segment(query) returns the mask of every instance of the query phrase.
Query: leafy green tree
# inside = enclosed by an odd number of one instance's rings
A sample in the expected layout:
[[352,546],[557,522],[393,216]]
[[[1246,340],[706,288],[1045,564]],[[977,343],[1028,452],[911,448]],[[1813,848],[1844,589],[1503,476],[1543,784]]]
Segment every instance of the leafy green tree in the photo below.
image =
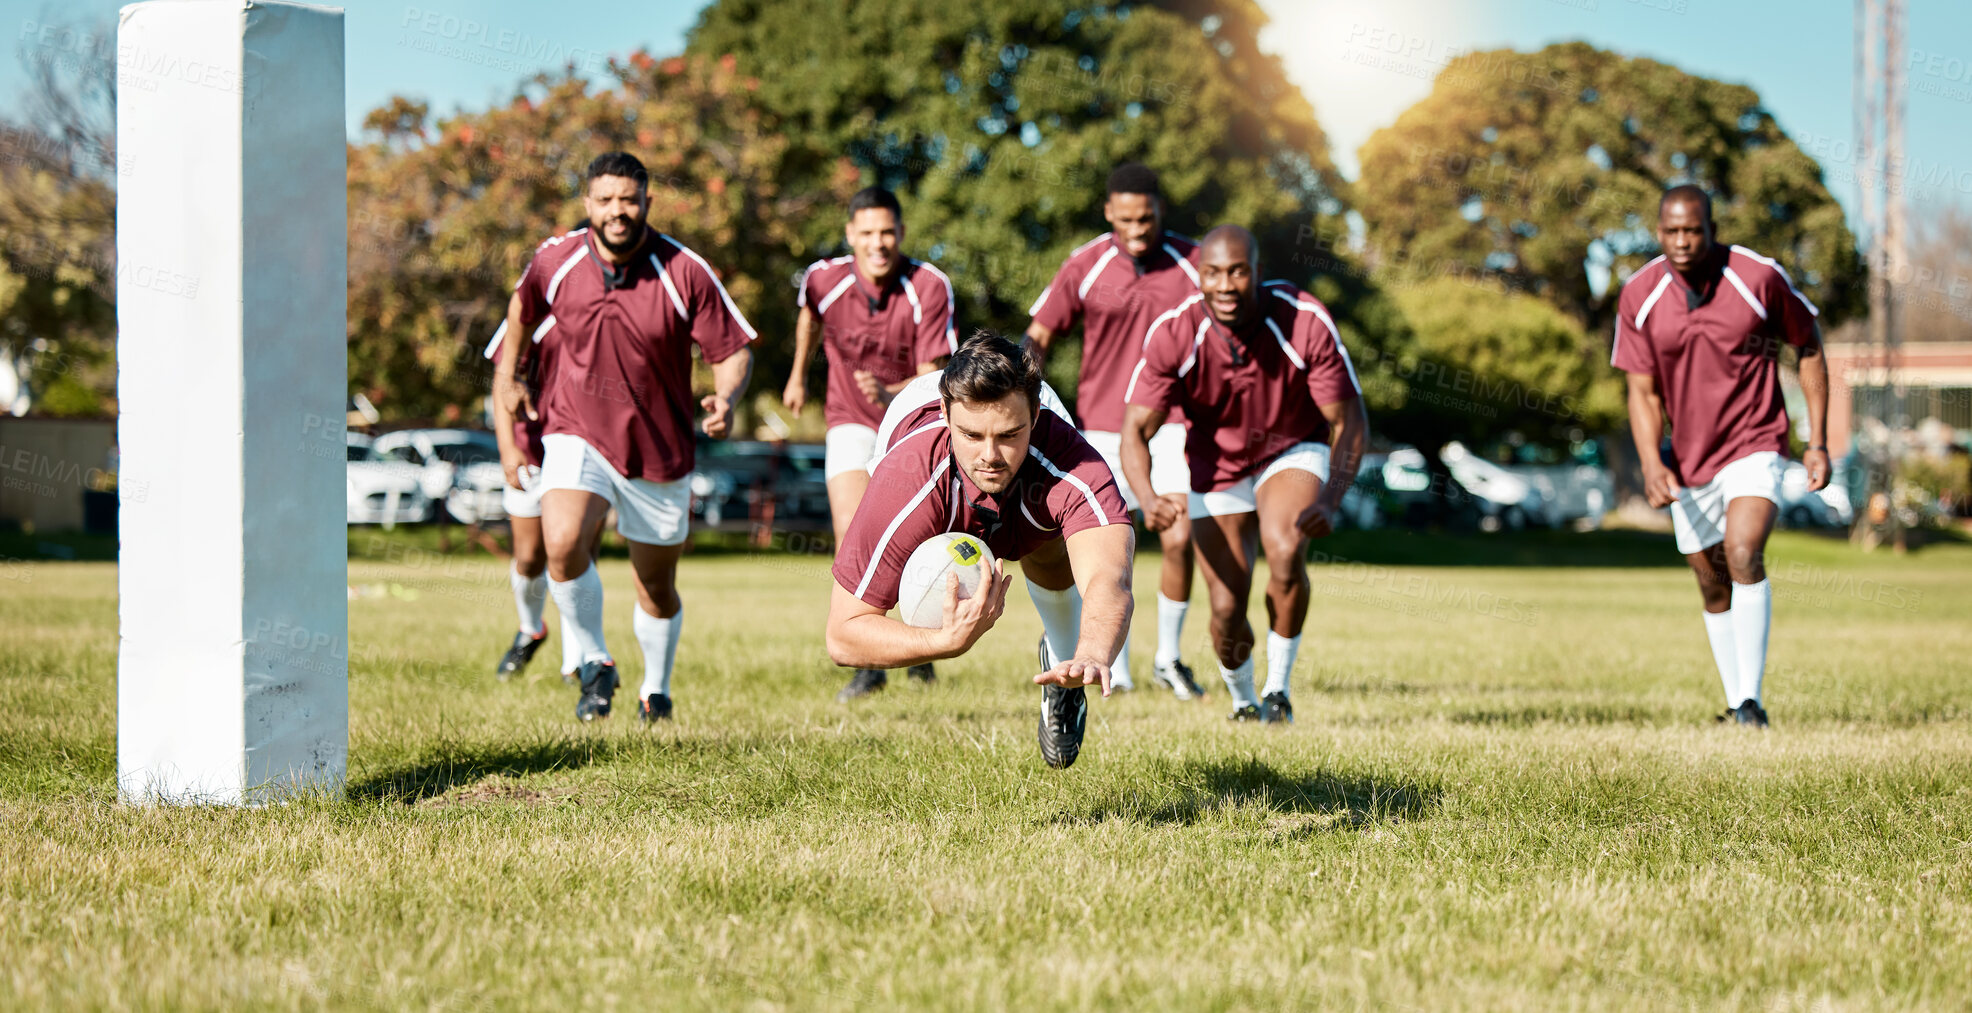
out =
[[[1073,247],[1107,228],[1100,211],[1106,174],[1117,163],[1139,159],[1160,171],[1171,207],[1170,228],[1195,234],[1223,220],[1248,224],[1260,237],[1270,273],[1306,284],[1314,274],[1312,237],[1340,232],[1347,194],[1310,105],[1255,39],[1266,18],[1252,0],[1086,5],[1050,0],[965,4],[907,0],[722,0],[707,9],[688,42],[688,52],[707,57],[734,56],[742,71],[761,77],[759,101],[784,121],[796,150],[789,152],[790,184],[813,188],[845,178],[890,186],[904,197],[910,254],[939,263],[954,279],[962,327],[985,326],[1016,333],[1027,325],[1026,310]],[[829,252],[841,241],[839,212],[810,218],[802,233],[815,255]],[[1062,355],[1051,360],[1051,380],[1072,380],[1074,360]],[[791,284],[778,297],[792,304]]]
[[[1627,58],[1580,42],[1553,45],[1529,54],[1503,50],[1460,55],[1439,72],[1431,93],[1364,144],[1357,205],[1366,222],[1374,261],[1394,277],[1412,280],[1442,274],[1488,278],[1547,300],[1606,341],[1619,282],[1656,254],[1655,203],[1666,186],[1694,181],[1714,192],[1720,237],[1778,258],[1833,321],[1860,309],[1863,267],[1839,206],[1827,191],[1819,165],[1791,140],[1749,87],[1707,79],[1652,60]],[[1606,289],[1590,283],[1595,272],[1609,272]]]

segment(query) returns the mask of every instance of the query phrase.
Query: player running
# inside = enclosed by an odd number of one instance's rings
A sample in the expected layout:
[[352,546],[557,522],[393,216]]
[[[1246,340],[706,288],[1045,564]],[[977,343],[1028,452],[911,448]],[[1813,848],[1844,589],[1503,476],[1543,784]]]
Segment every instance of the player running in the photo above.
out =
[[[1800,385],[1807,403],[1810,443],[1803,456],[1810,491],[1826,487],[1831,474],[1826,442],[1828,379],[1814,307],[1778,263],[1743,247],[1716,245],[1710,195],[1694,185],[1668,189],[1659,202],[1657,233],[1663,254],[1632,275],[1621,291],[1611,363],[1627,373],[1630,424],[1651,506],[1671,509],[1677,545],[1698,577],[1708,636],[1729,709],[1717,719],[1764,729],[1769,721],[1760,699],[1773,604],[1762,556],[1775,519],[1788,446],[1788,422],[1779,379],[1779,347],[1783,343],[1797,347]],[[1659,449],[1666,416],[1671,424],[1669,452]]]
[[[1152,320],[1197,292],[1196,243],[1163,228],[1164,209],[1157,173],[1142,164],[1129,163],[1116,167],[1108,178],[1104,216],[1114,229],[1075,250],[1033,306],[1027,335],[1044,354],[1055,338],[1081,320],[1084,334],[1076,400],[1085,438],[1107,461],[1128,508],[1135,511],[1141,505],[1122,475],[1119,451],[1125,412],[1123,391],[1141,355],[1144,335]],[[1162,548],[1154,674],[1181,700],[1202,696],[1191,669],[1181,661],[1180,644],[1192,586],[1193,556],[1189,521],[1182,516],[1158,531]],[[1165,423],[1151,438],[1151,480],[1157,494],[1183,494],[1189,486],[1184,454],[1185,436],[1183,412],[1174,405]],[[1132,689],[1128,638],[1112,672],[1117,689]]]
[[[1188,514],[1211,601],[1211,630],[1223,676],[1235,703],[1232,719],[1291,723],[1290,679],[1310,598],[1303,551],[1307,539],[1328,535],[1343,494],[1354,479],[1369,434],[1359,383],[1330,315],[1318,300],[1284,281],[1259,282],[1259,255],[1253,235],[1239,226],[1221,225],[1207,234],[1200,247],[1200,292],[1157,319],[1145,337],[1143,357],[1125,391],[1129,407],[1122,435],[1122,469],[1145,506],[1147,527],[1162,531]],[[1163,493],[1154,485],[1151,443],[1171,409],[1181,405],[1190,421],[1186,452],[1190,468],[1189,497]],[[1262,697],[1252,688],[1254,635],[1246,616],[1257,542],[1267,561],[1268,675]]]
[[[646,723],[671,716],[670,682],[682,621],[682,606],[675,587],[676,565],[689,530],[687,478],[695,462],[691,401],[691,345],[697,345],[713,374],[715,393],[700,400],[705,435],[723,439],[732,427],[733,406],[748,384],[754,333],[707,263],[675,240],[648,227],[648,175],[642,163],[627,153],[611,152],[590,163],[583,199],[590,229],[546,240],[524,272],[509,307],[508,334],[530,334],[552,319],[557,362],[542,412],[536,411],[515,369],[533,342],[504,342],[496,371],[496,429],[508,429],[520,414],[545,417],[540,485],[551,594],[581,649],[579,719],[607,717],[619,679],[602,631],[602,583],[587,551],[607,512],[613,507],[638,581],[633,629],[646,663],[638,710]],[[508,485],[518,489],[525,458],[502,450]]]
[[[869,490],[837,552],[826,642],[836,664],[886,669],[964,654],[1000,618],[1011,577],[1004,576],[1000,560],[1018,560],[1044,629],[1040,660],[1043,697],[1038,736],[1043,759],[1051,768],[1067,768],[1078,757],[1088,712],[1084,686],[1113,688],[1110,661],[1124,640],[1133,606],[1130,582],[1135,533],[1108,467],[1078,433],[1054,393],[1042,383],[1038,359],[999,335],[982,331],[965,341],[943,371],[920,377],[898,395],[886,415]],[[958,601],[956,577],[949,582],[942,629],[921,629],[885,615],[896,604],[906,561],[921,543],[947,530],[969,533],[982,539],[998,559],[976,596]]]
[[[782,398],[788,410],[799,413],[806,401],[805,379],[819,326],[828,365],[828,386],[825,400],[826,442],[825,474],[836,545],[840,544],[868,484],[870,463],[886,407],[913,377],[937,369],[956,348],[950,280],[933,265],[899,254],[906,233],[898,200],[889,190],[870,186],[851,197],[844,233],[852,255],[814,262],[804,273],[799,289],[794,364]],[[844,702],[882,690],[888,681],[883,669],[860,668],[836,698]],[[911,667],[909,675],[926,683],[936,678],[929,663]]]

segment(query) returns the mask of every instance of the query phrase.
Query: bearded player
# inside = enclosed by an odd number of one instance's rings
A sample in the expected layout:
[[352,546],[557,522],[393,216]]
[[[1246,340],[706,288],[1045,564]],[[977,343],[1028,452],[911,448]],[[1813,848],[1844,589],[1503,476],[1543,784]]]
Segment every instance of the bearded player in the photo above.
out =
[[[1187,514],[1212,603],[1211,629],[1223,677],[1235,702],[1234,721],[1292,722],[1290,680],[1308,608],[1309,584],[1303,553],[1307,540],[1329,534],[1343,494],[1353,481],[1369,434],[1358,381],[1331,317],[1320,301],[1284,281],[1261,282],[1258,248],[1250,231],[1224,224],[1207,233],[1200,247],[1200,293],[1159,318],[1146,335],[1143,356],[1125,393],[1130,406],[1123,433],[1123,468],[1145,507],[1147,527],[1162,531]],[[1182,407],[1190,421],[1186,448],[1191,490],[1188,495],[1162,494],[1155,488],[1150,443],[1173,407]],[[1257,548],[1267,559],[1268,677],[1261,696],[1253,691],[1254,634],[1246,617]]]
[[[1716,244],[1710,196],[1694,185],[1667,189],[1659,204],[1657,234],[1663,254],[1629,278],[1621,292],[1611,363],[1626,372],[1631,430],[1643,466],[1646,496],[1653,507],[1671,509],[1677,545],[1698,578],[1707,632],[1728,709],[1718,720],[1764,729],[1769,723],[1761,698],[1773,598],[1763,565],[1765,546],[1775,520],[1788,447],[1788,421],[1779,380],[1779,349],[1783,343],[1798,349],[1798,374],[1808,411],[1809,445],[1803,456],[1810,491],[1826,487],[1831,474],[1826,442],[1828,379],[1814,307],[1778,263],[1743,247]],[[1659,448],[1667,416],[1671,427],[1669,453]]]
[[[638,708],[645,723],[671,717],[670,681],[682,624],[682,605],[675,586],[676,566],[689,530],[688,476],[694,464],[690,353],[695,344],[710,368],[716,393],[699,400],[705,435],[723,439],[731,430],[733,407],[749,381],[753,332],[710,267],[697,254],[648,226],[648,174],[641,162],[624,152],[601,155],[589,165],[583,198],[590,230],[547,240],[526,269],[509,307],[508,334],[531,334],[548,319],[554,320],[557,366],[538,413],[515,370],[533,343],[511,340],[502,346],[495,382],[497,428],[507,429],[520,414],[543,417],[542,522],[552,597],[569,622],[582,655],[577,718],[586,721],[609,716],[618,680],[614,659],[603,642],[603,586],[587,550],[611,508],[629,548],[638,591],[632,626],[646,665]],[[518,488],[524,457],[502,451],[508,485]]]
[[[1130,510],[1142,505],[1122,476],[1120,450],[1125,408],[1123,391],[1141,354],[1144,335],[1152,320],[1197,293],[1196,243],[1163,228],[1164,207],[1157,173],[1140,163],[1119,165],[1108,177],[1104,215],[1113,229],[1075,250],[1031,309],[1027,336],[1043,352],[1079,320],[1084,334],[1076,400],[1084,437],[1107,461]],[[1181,633],[1191,594],[1193,558],[1189,521],[1181,516],[1158,531],[1162,552],[1154,670],[1157,679],[1183,701],[1203,694],[1180,654]],[[1152,482],[1157,494],[1182,494],[1188,489],[1183,411],[1174,405],[1162,427],[1151,438]],[[1132,689],[1128,639],[1112,673],[1117,688]]]
[[[1059,770],[1075,763],[1084,735],[1087,712],[1085,685],[1112,689],[1110,662],[1121,646],[1133,607],[1130,578],[1135,534],[1108,466],[1077,432],[1059,401],[1042,382],[1038,359],[1002,336],[982,331],[963,343],[944,370],[920,377],[898,395],[887,413],[869,488],[838,551],[826,638],[829,655],[838,665],[889,668],[955,657],[968,651],[1001,615],[1009,582],[999,561],[1018,560],[1044,629],[1039,674],[1032,680],[1044,688],[1038,738],[1044,762]],[[998,558],[977,596],[960,601],[955,577],[949,580],[941,628],[916,628],[885,614],[896,605],[906,562],[921,543],[947,530],[979,537]]]
[[[870,186],[851,197],[844,237],[852,255],[814,262],[804,273],[799,290],[794,363],[782,397],[787,409],[798,414],[807,400],[805,381],[818,329],[828,365],[825,475],[836,544],[840,544],[868,484],[870,463],[886,407],[913,377],[937,369],[956,348],[950,280],[933,265],[899,254],[906,233],[897,197],[886,189]],[[860,668],[836,698],[843,702],[883,690],[888,678],[882,669]],[[929,684],[936,676],[929,663],[911,667],[909,675]]]

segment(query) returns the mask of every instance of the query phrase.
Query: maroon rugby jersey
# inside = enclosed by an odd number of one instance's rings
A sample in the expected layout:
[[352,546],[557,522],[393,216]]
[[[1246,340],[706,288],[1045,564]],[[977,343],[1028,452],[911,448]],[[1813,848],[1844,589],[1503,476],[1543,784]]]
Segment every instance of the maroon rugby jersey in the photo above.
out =
[[[1140,262],[1130,256],[1110,232],[1074,250],[1029,311],[1033,319],[1060,335],[1081,319],[1084,335],[1075,411],[1087,431],[1120,432],[1125,414],[1124,392],[1133,368],[1140,359],[1148,326],[1160,315],[1198,292],[1197,245],[1192,239],[1166,231]],[[1182,411],[1174,407],[1169,422],[1183,422]]]
[[981,537],[999,560],[1017,560],[1047,542],[1104,525],[1132,523],[1107,464],[1068,422],[1048,409],[1039,411],[1027,456],[1007,489],[996,497],[983,492],[957,466],[938,400],[934,399],[906,413],[894,429],[836,555],[833,573],[838,584],[872,607],[888,610],[895,605],[905,563],[918,546],[935,534],[957,530]]
[[1779,379],[1778,354],[1782,341],[1800,348],[1815,341],[1817,308],[1796,289],[1780,264],[1741,246],[1717,247],[1696,273],[1696,286],[1660,257],[1648,263],[1624,284],[1620,296],[1611,363],[1626,372],[1656,376],[1670,424],[1673,458],[1666,461],[1682,486],[1704,485],[1733,460],[1762,451],[1788,452],[1788,422]]
[[1283,281],[1268,281],[1259,289],[1259,312],[1243,333],[1236,333],[1213,319],[1201,295],[1195,295],[1154,322],[1126,394],[1128,403],[1156,409],[1184,406],[1190,419],[1186,448],[1194,492],[1220,491],[1263,469],[1272,459],[1299,442],[1328,443],[1330,427],[1320,408],[1360,396],[1360,384],[1328,311],[1316,298]]
[[932,264],[907,258],[880,291],[871,288],[855,269],[853,256],[816,261],[804,273],[798,296],[798,306],[812,309],[822,320],[828,379],[825,400],[825,421],[828,427],[851,423],[877,427],[883,419],[884,405],[870,402],[858,387],[853,373],[865,369],[887,386],[917,376],[920,365],[951,355],[957,349],[950,280]]
[[691,392],[691,345],[698,345],[706,362],[718,364],[756,336],[706,261],[671,238],[647,227],[642,244],[626,263],[611,270],[583,229],[542,243],[517,286],[526,319],[552,321],[558,355],[554,375],[544,392],[545,433],[578,435],[624,476],[666,483],[687,476],[695,464],[693,421],[698,405]]

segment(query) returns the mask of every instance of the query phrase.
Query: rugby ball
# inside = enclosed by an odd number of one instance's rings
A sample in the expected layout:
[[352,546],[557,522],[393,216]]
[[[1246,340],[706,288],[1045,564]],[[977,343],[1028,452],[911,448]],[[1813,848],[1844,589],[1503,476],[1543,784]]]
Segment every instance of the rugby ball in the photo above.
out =
[[959,578],[959,598],[963,600],[975,596],[992,571],[994,557],[982,540],[970,534],[947,531],[926,540],[908,558],[901,579],[897,605],[899,618],[910,626],[935,629],[942,626],[944,601],[948,574]]

